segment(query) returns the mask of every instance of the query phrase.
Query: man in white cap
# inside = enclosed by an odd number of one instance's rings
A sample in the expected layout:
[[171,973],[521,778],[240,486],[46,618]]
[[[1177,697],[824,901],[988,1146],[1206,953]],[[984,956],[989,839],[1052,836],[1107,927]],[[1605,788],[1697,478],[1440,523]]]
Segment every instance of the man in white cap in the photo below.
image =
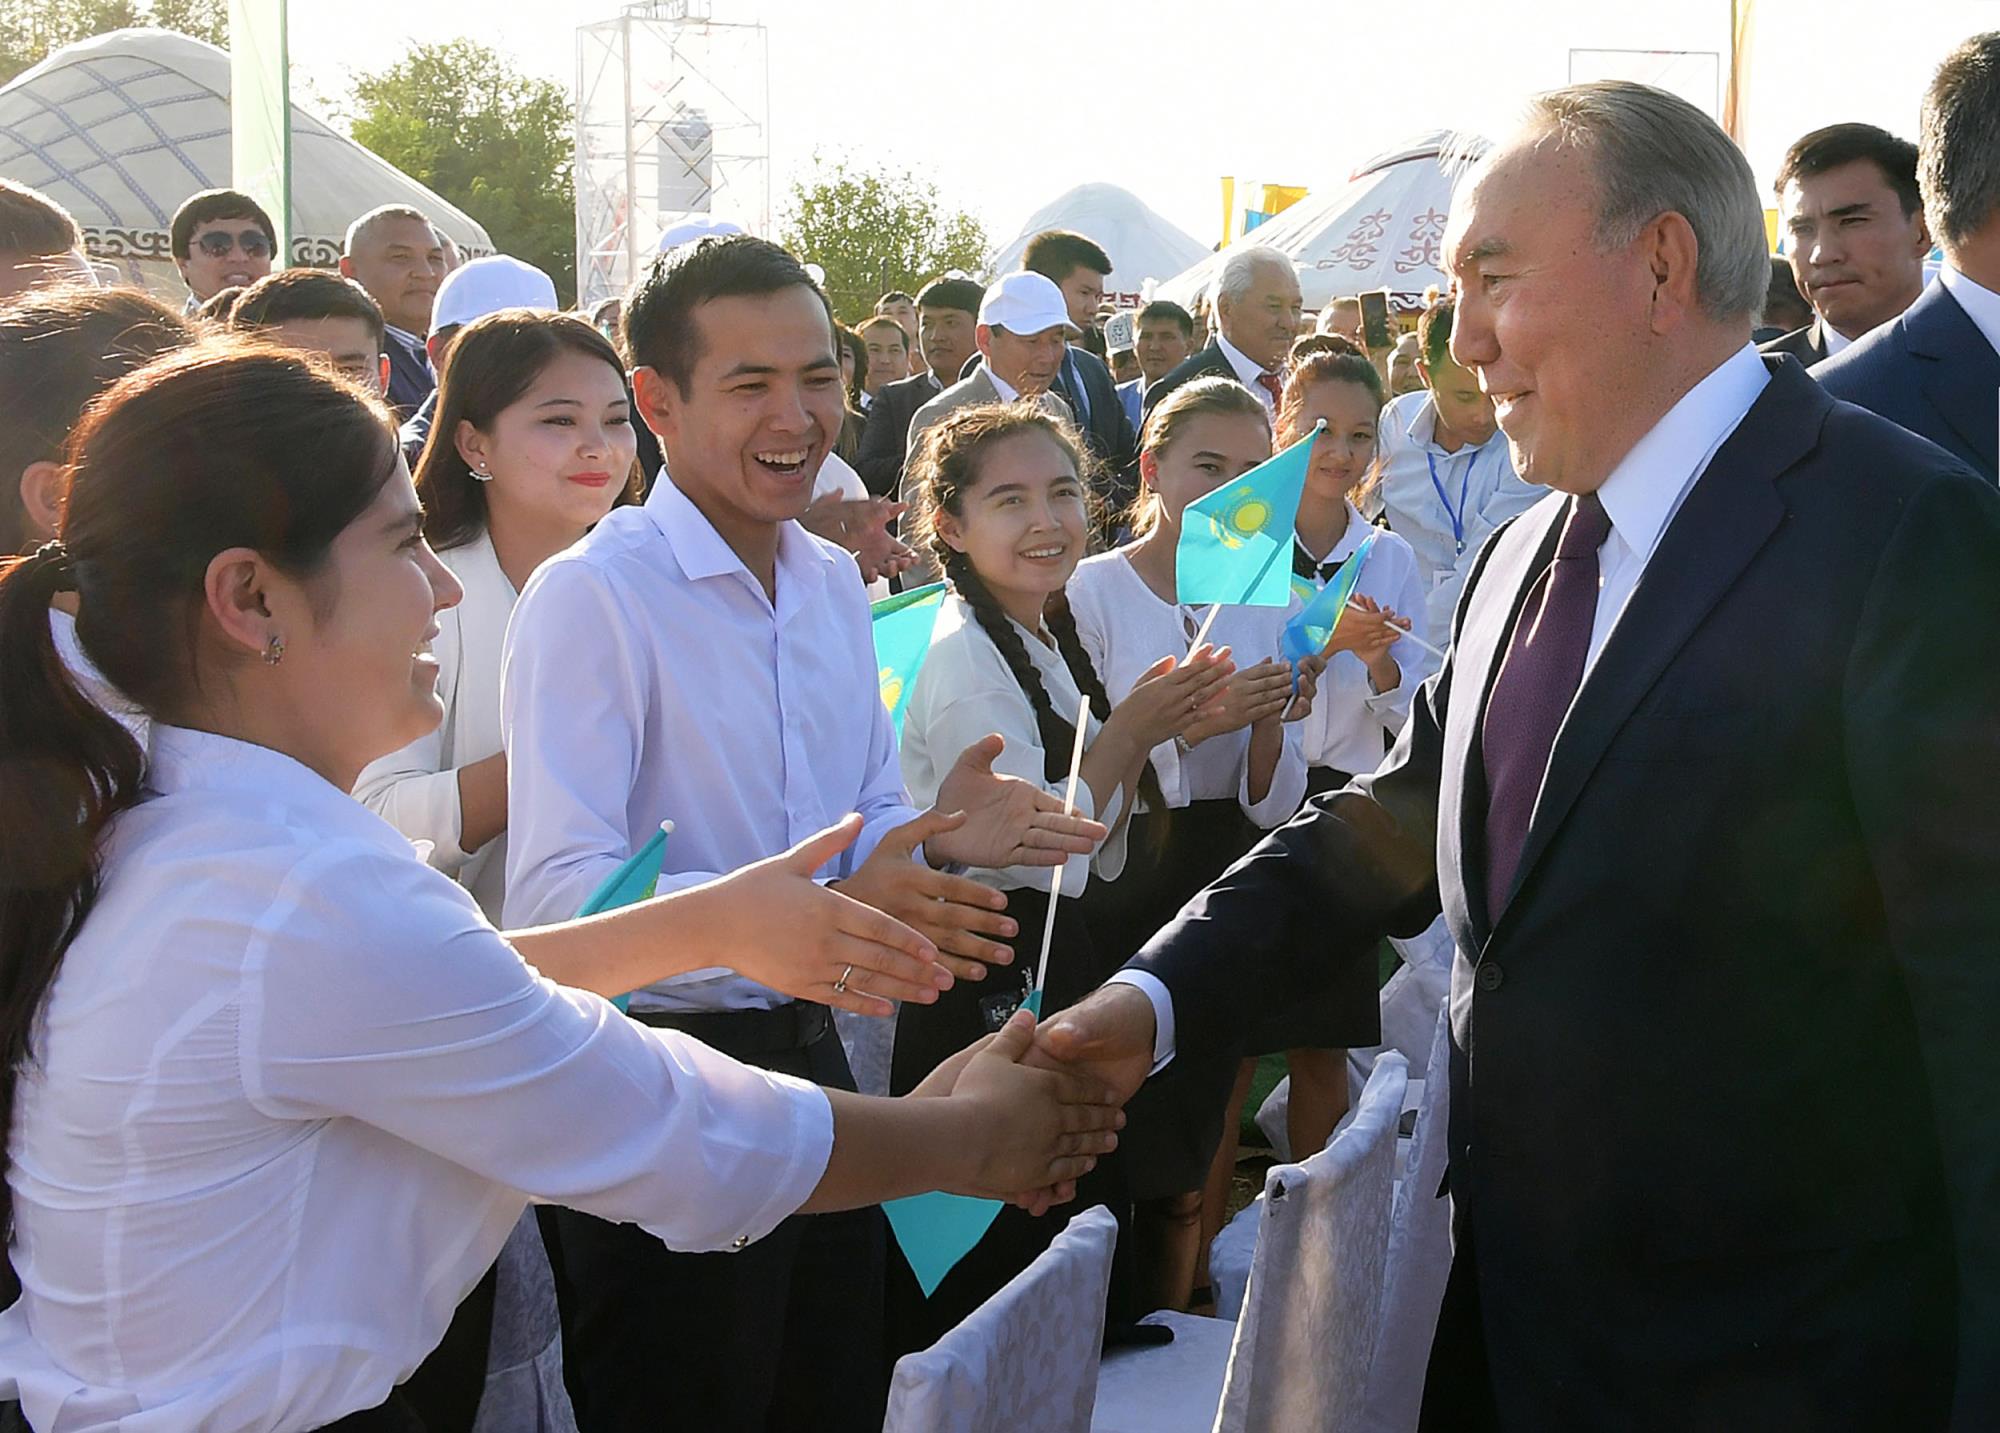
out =
[[[446,276],[436,293],[432,326],[425,345],[433,372],[442,375],[450,342],[460,328],[486,315],[506,309],[522,308],[551,313],[560,307],[552,278],[535,266],[507,255],[491,255],[466,262]],[[438,396],[434,387],[414,414],[401,425],[400,436],[406,457],[413,468],[428,436]]]
[[[1032,399],[1053,415],[1074,423],[1070,406],[1049,390],[1064,361],[1069,339],[1081,333],[1070,320],[1063,294],[1054,282],[1038,273],[1024,271],[1006,275],[987,288],[980,305],[974,336],[982,361],[965,377],[919,408],[911,420],[907,451],[913,454],[923,433],[950,412],[961,407]],[[906,577],[906,586],[933,579],[926,558],[918,554],[919,570]],[[908,492],[898,494],[907,503]]]

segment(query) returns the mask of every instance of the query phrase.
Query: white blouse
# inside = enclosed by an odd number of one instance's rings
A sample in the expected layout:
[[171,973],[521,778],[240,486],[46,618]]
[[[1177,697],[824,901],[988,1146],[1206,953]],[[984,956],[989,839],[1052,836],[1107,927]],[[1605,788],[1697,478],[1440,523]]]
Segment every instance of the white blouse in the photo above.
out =
[[[1352,775],[1375,770],[1408,717],[1412,698],[1435,665],[1412,641],[1398,640],[1389,650],[1402,675],[1398,687],[1376,693],[1364,663],[1352,651],[1335,652],[1320,678],[1312,711],[1300,724],[1308,764],[1329,767]],[[1323,561],[1348,559],[1372,532],[1376,539],[1354,590],[1412,621],[1412,634],[1428,641],[1423,583],[1411,545],[1395,532],[1371,527],[1349,501],[1347,528]]]
[[428,863],[466,885],[490,921],[501,921],[506,863],[505,831],[470,854],[461,845],[462,821],[458,769],[501,752],[501,694],[502,642],[518,595],[498,562],[490,536],[483,532],[473,542],[437,554],[465,588],[461,603],[438,614],[439,635],[432,645],[439,667],[437,689],[445,714],[437,730],[365,767],[353,795],[410,839],[428,843]]
[[[1084,560],[1066,588],[1082,642],[1114,703],[1126,698],[1146,671],[1164,656],[1185,657],[1208,609],[1163,601],[1145,582],[1122,549]],[[1280,757],[1263,801],[1249,799],[1249,728],[1210,738],[1183,754],[1173,740],[1153,748],[1151,759],[1169,808],[1182,808],[1196,800],[1236,798],[1250,821],[1268,830],[1282,824],[1298,811],[1306,790],[1306,763],[1298,723],[1286,723]],[[1224,605],[1206,640],[1231,647],[1234,663],[1241,669],[1281,655],[1280,637],[1295,603],[1286,608]]]
[[[1045,753],[1031,702],[969,605],[954,593],[945,594],[927,656],[911,690],[901,740],[902,773],[913,800],[926,808],[935,802],[938,789],[966,747],[996,731],[1006,744],[992,768],[1064,796],[1067,781],[1046,779]],[[1075,810],[1115,828],[1095,854],[1072,856],[1064,869],[1062,895],[1080,897],[1093,871],[1104,880],[1117,879],[1125,862],[1125,824],[1117,819],[1126,797],[1122,790],[1100,815],[1088,783],[1078,780]],[[1064,660],[1044,636],[1033,635],[1012,620],[1056,712],[1069,724],[1081,706],[1081,693]],[[1049,889],[1052,878],[1049,868],[972,869],[967,875],[1000,889]],[[1086,741],[1093,740],[1103,724],[1093,715],[1088,718]],[[1059,758],[1066,765],[1071,753],[1065,750]]]
[[397,831],[289,757],[232,739],[155,725],[148,800],[117,819],[105,847],[102,889],[48,994],[35,1062],[21,1073],[10,1145],[15,1226],[11,1254],[25,1293],[0,1319],[0,1387],[43,1432],[306,1429],[377,1404],[437,1345],[455,1308],[492,1262],[531,1197],[642,1225],[677,1249],[725,1250],[762,1236],[801,1205],[823,1174],[832,1144],[831,1107],[814,1086],[741,1066],[689,1038],[631,1023],[600,998],[541,979],[485,920],[467,892],[421,863]]

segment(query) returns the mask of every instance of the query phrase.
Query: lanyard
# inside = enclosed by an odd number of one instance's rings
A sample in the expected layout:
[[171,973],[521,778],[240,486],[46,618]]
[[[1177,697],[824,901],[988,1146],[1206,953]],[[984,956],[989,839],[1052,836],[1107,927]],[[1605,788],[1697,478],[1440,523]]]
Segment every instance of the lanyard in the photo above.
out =
[[1461,478],[1458,508],[1454,511],[1444,485],[1439,476],[1434,454],[1426,450],[1426,457],[1431,481],[1450,522],[1455,543],[1455,555],[1463,556],[1465,549],[1465,518],[1470,477],[1479,457],[1476,449],[1469,457]]

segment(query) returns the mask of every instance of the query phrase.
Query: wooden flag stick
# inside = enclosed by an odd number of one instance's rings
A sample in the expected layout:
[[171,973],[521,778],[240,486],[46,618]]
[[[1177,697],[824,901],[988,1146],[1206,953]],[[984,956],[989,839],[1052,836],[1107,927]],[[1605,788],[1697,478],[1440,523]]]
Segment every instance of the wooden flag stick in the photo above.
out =
[[[1443,650],[1415,636],[1407,629],[1399,629],[1401,633],[1399,640],[1407,640],[1440,661],[1446,656]],[[1350,597],[1346,605],[1347,609],[1369,616],[1380,616],[1378,612],[1371,612],[1358,604]]]
[[[1047,964],[1052,946],[1053,933],[1067,861],[1052,869],[1051,892],[1033,989],[1040,992],[1045,986]],[[1074,814],[1076,793],[1086,742],[1087,723],[1090,712],[1088,694],[1082,697],[1076,720],[1076,732],[1065,795],[1064,815]]]

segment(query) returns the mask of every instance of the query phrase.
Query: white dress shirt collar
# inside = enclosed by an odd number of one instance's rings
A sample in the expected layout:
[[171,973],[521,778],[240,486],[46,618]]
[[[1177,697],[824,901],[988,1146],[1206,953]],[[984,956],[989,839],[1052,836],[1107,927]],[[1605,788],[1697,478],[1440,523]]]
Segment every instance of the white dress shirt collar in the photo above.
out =
[[1012,403],[1020,397],[1018,390],[998,376],[990,363],[981,365],[989,382],[1003,402]]
[[[760,592],[763,586],[700,510],[676,485],[663,467],[645,503],[646,512],[669,545],[682,572],[691,580],[702,580],[737,573]],[[832,549],[811,540],[795,522],[780,523],[776,568],[793,582],[818,587],[837,560]],[[778,585],[782,605],[796,605],[784,602],[786,582]]]
[[1824,319],[1820,319],[1817,324],[1828,357],[1832,357],[1850,346],[1853,341]]
[[1215,343],[1240,381],[1254,392],[1262,394],[1266,392],[1259,384],[1258,378],[1268,370],[1245,355],[1224,336],[1218,328],[1215,334]]
[[1770,378],[1756,347],[1746,344],[1689,390],[1628,452],[1597,492],[1617,535],[1642,564],[1650,555],[1688,488],[1705,468],[1710,457],[1749,410]]
[[2000,353],[2000,295],[1969,278],[1948,261],[1939,271],[1939,280],[1963,310],[1996,353]]

